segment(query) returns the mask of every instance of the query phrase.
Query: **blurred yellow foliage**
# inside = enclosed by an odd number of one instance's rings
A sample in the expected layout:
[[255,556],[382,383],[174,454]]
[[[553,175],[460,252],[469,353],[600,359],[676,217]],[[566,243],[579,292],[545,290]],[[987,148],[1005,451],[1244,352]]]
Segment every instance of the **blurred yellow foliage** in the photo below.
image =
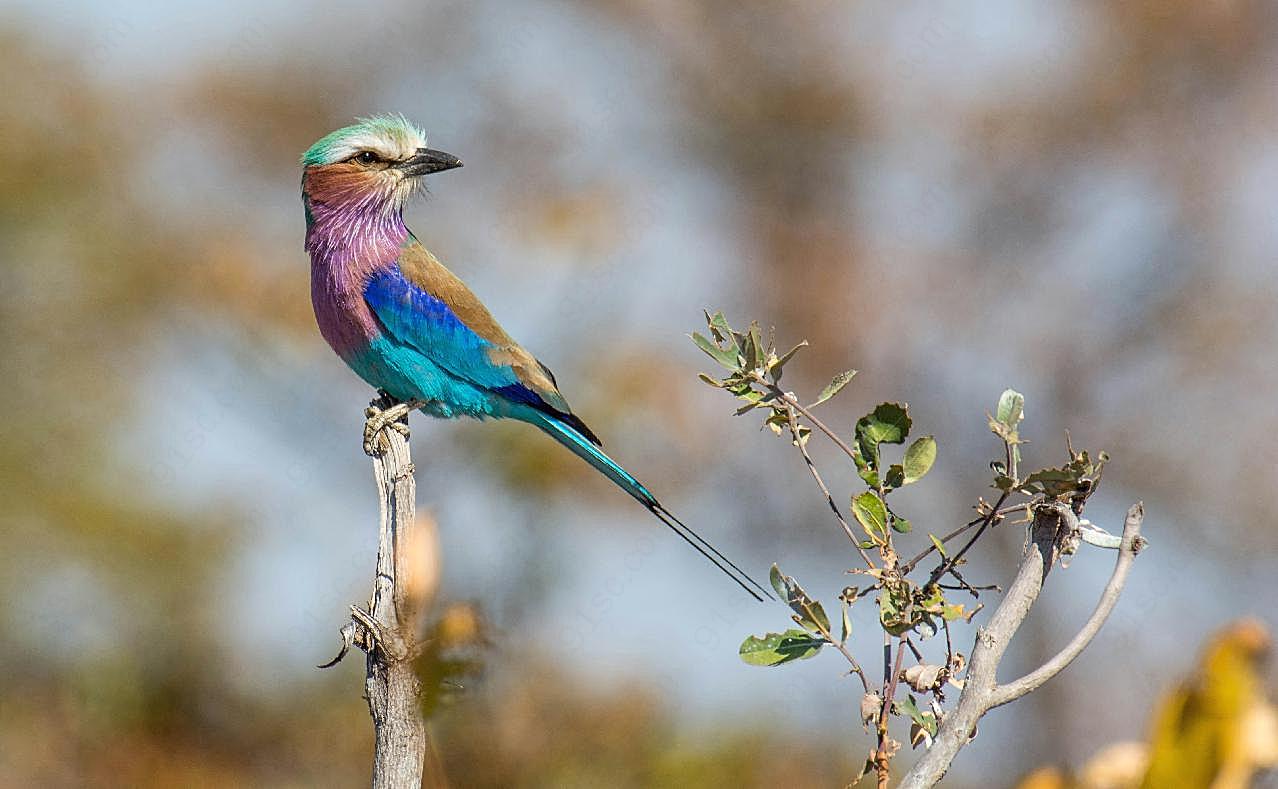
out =
[[1154,716],[1149,743],[1120,743],[1107,747],[1093,757],[1075,777],[1056,767],[1042,767],[1020,781],[1019,789],[1246,789],[1258,772],[1278,766],[1278,708],[1267,698],[1260,668],[1272,645],[1268,629],[1256,619],[1241,619],[1219,632],[1207,645],[1194,676],[1174,688],[1162,699]]
[[1243,789],[1257,770],[1278,765],[1278,727],[1274,726],[1275,708],[1265,697],[1259,663],[1271,648],[1271,638],[1264,624],[1247,618],[1231,624],[1209,643],[1195,676],[1171,692],[1155,714],[1151,738],[1151,763],[1141,786],[1145,789],[1208,787],[1215,789]]

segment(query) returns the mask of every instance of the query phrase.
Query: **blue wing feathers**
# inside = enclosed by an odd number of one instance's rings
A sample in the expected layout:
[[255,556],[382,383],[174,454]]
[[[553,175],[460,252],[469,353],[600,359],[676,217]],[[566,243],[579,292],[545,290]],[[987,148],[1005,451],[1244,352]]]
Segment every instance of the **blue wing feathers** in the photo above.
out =
[[490,390],[519,383],[513,369],[491,364],[486,351],[493,345],[469,328],[445,302],[408,281],[397,267],[393,266],[371,278],[364,292],[365,299],[389,334],[401,344],[414,348],[454,375]]
[[[493,363],[489,354],[494,345],[466,325],[446,302],[409,281],[397,266],[373,276],[366,287],[364,297],[388,335],[399,347],[395,355],[401,364],[413,367],[414,396],[437,400],[434,391],[451,391],[454,398],[473,402],[445,402],[450,409],[474,415],[488,415],[507,411],[510,404],[523,405],[565,424],[597,446],[602,445],[597,437],[582,420],[570,412],[555,407],[521,381],[513,367]],[[469,384],[475,390],[470,398],[459,398],[456,384]],[[423,374],[423,365],[410,364],[417,355],[430,363]],[[553,385],[553,376],[546,367],[538,362],[539,366]],[[439,381],[440,374],[452,376],[456,381]]]
[[[555,386],[551,372],[519,348],[521,364],[536,364],[550,382],[543,393],[529,387],[511,364],[494,364],[492,351],[503,350],[470,328],[446,302],[407,279],[397,265],[373,276],[363,294],[385,335],[374,341],[366,357],[351,363],[364,378],[402,399],[421,398],[432,402],[425,409],[440,416],[468,415],[513,417],[537,426],[619,486],[756,599],[771,595],[760,585],[668,511],[635,477],[604,453],[597,437],[578,417],[547,402],[546,397],[565,405]],[[497,353],[496,358],[507,358],[510,354]]]

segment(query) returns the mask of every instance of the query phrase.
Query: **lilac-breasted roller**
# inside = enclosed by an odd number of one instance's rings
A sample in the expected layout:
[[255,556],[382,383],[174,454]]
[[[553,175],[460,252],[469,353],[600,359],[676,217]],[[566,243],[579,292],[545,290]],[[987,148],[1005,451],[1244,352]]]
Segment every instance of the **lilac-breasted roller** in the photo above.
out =
[[367,118],[324,136],[303,155],[302,191],[307,226],[305,247],[310,256],[312,302],[321,334],[347,365],[372,386],[435,417],[514,418],[540,428],[615,483],[757,599],[767,591],[662,506],[650,491],[604,452],[598,438],[570,408],[549,369],[512,339],[468,287],[424,248],[404,224],[401,212],[407,200],[421,190],[423,176],[463,166],[455,156],[427,148],[425,134],[398,114]]

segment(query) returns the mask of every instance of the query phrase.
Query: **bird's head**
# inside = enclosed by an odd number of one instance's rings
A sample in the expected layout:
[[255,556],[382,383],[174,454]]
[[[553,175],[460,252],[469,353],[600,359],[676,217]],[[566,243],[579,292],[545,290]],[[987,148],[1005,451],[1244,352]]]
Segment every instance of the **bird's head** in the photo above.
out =
[[303,154],[303,192],[312,203],[345,208],[365,208],[371,211],[397,211],[421,188],[422,176],[462,166],[462,162],[453,155],[427,148],[425,134],[400,114],[387,114],[361,119],[355,124],[334,131],[319,140]]

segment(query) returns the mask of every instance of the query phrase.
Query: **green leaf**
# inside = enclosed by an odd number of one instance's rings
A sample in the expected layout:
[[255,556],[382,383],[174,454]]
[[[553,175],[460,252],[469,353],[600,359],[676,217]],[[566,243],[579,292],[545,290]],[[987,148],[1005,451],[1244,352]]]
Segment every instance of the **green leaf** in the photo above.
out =
[[845,598],[841,600],[842,618],[842,626],[840,644],[845,644],[851,633],[851,625],[849,613],[851,602]]
[[878,448],[881,443],[903,444],[912,424],[906,406],[896,403],[881,403],[871,413],[864,416],[856,423],[856,431],[859,447],[868,464],[873,468],[878,469]]
[[928,472],[935,462],[937,451],[937,446],[934,438],[929,435],[920,438],[913,442],[906,450],[903,461],[904,479],[904,484],[910,484],[919,480]]
[[879,484],[879,477],[876,468],[872,467],[860,450],[860,446],[854,443],[852,447],[852,452],[854,461],[857,468],[858,474],[869,487],[877,488]]
[[886,402],[880,404],[869,414],[858,421],[857,433],[864,435],[876,443],[885,443],[902,444],[908,433],[912,424],[908,414],[907,406],[897,403]]
[[1020,458],[1018,426],[1024,417],[1024,396],[1012,389],[1007,389],[1001,394],[995,415],[989,419],[989,427],[998,437],[1011,446],[1011,453],[1015,464],[1019,464]]
[[763,366],[765,350],[762,343],[760,327],[757,322],[752,322],[746,335],[743,351],[746,363],[745,367],[752,370]]
[[770,569],[769,578],[771,585],[781,599],[786,599],[786,592],[785,577],[781,572],[778,565],[775,562]]
[[909,520],[898,516],[894,516],[892,525],[893,529],[899,533],[908,533],[912,530],[912,525]]
[[811,406],[819,405],[833,397],[850,382],[857,372],[856,370],[849,370],[835,376],[827,386],[822,390],[817,399]]
[[948,559],[948,556],[941,540],[934,535],[929,533],[929,537],[934,546],[942,558],[943,559]]
[[743,663],[759,666],[773,666],[797,660],[810,658],[817,654],[826,642],[823,638],[817,638],[802,630],[792,628],[782,633],[769,633],[762,637],[750,636],[745,639],[738,650]]
[[1024,397],[1021,393],[1009,388],[1002,393],[999,400],[996,415],[997,420],[1011,430],[1016,430],[1024,415]]
[[988,422],[988,426],[991,431],[1002,440],[1007,443],[1014,444],[1019,443],[1018,433],[1014,428],[1010,428],[1001,422],[995,417],[989,415]]
[[886,508],[882,500],[873,491],[866,491],[851,499],[852,510],[854,515],[870,537],[880,543],[886,542],[887,536],[887,517]]
[[718,311],[712,316],[706,313],[706,319],[712,333],[716,340],[721,342],[726,339],[734,337],[735,332],[729,324],[721,311]]
[[774,564],[770,572],[770,581],[777,593],[796,614],[801,625],[811,631],[826,633],[830,632],[830,621],[821,604],[810,597],[798,584],[794,578],[781,573],[778,566]]
[[884,477],[884,485],[889,488],[898,488],[903,486],[907,482],[903,466],[899,464],[892,464],[888,469]]
[[1017,427],[1025,417],[1025,396],[1014,389],[1006,389],[998,397],[998,407],[994,412],[994,416],[989,418],[989,430],[1012,447],[1012,465],[1019,465],[1021,461],[1021,437]]
[[904,714],[916,723],[920,722],[922,718],[922,713],[917,707],[916,701],[912,695],[907,695],[906,699],[897,699],[895,702],[898,714]]
[[737,370],[741,368],[735,351],[724,350],[707,338],[699,333],[694,332],[691,336],[696,345],[719,364],[729,370]]
[[916,628],[922,639],[934,635],[937,629],[937,624],[933,617],[938,615],[947,621],[951,621],[953,617],[947,616],[947,612],[952,614],[955,609],[962,611],[962,605],[948,605],[942,592],[938,586],[930,586],[930,594],[916,601],[917,606],[923,613]]
[[787,352],[781,356],[771,365],[770,370],[778,381],[781,377],[782,369],[800,349],[808,346],[808,342],[805,340],[799,343]]
[[907,699],[895,701],[894,705],[900,713],[905,714],[919,729],[924,730],[931,736],[935,736],[939,725],[934,713],[920,710],[913,695],[907,695]]
[[1021,487],[1031,492],[1036,492],[1051,496],[1059,496],[1078,491],[1083,474],[1083,470],[1072,465],[1059,468],[1051,468],[1039,470],[1026,477]]
[[700,380],[707,384],[717,388],[724,388],[725,384],[719,380],[712,377],[704,373],[697,373]]
[[762,392],[752,389],[738,396],[742,400],[747,404],[735,410],[735,415],[739,416],[776,398],[772,392]]
[[770,429],[777,435],[781,435],[784,429],[788,428],[789,424],[789,418],[784,414],[780,414],[774,412],[764,420],[764,425]]
[[910,606],[912,592],[911,583],[903,578],[891,583],[886,583],[881,589],[877,598],[880,610],[880,620],[882,627],[892,635],[899,636],[911,629],[921,613]]

